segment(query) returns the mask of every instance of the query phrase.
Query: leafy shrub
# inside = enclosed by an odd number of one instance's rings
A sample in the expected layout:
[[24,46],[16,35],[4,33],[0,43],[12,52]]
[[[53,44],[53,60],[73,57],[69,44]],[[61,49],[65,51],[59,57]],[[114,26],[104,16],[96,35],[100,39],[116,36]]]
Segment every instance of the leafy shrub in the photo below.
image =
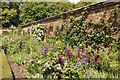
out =
[[[81,44],[86,46],[86,47],[90,46],[94,49],[98,49],[98,50],[102,47],[100,46],[109,47],[111,43],[116,41],[116,39],[111,36],[115,34],[116,34],[119,29],[118,27],[113,26],[113,24],[111,23],[106,22],[103,20],[102,20],[97,23],[91,23],[91,21],[84,21],[82,18],[84,17],[80,17],[80,19],[76,19],[72,21],[74,22],[70,25],[72,26],[68,26],[65,22],[62,26],[58,28],[56,32],[57,34],[57,39],[61,39],[64,43],[69,44],[71,47],[80,46]],[[91,26],[94,28],[90,29],[86,28],[89,26]]]

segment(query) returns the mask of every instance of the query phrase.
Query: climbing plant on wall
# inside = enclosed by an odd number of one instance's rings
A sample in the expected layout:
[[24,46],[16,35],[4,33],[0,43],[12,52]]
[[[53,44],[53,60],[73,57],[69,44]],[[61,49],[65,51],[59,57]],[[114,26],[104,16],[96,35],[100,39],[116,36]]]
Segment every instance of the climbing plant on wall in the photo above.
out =
[[[68,44],[73,47],[76,46],[85,45],[86,47],[90,46],[94,49],[98,49],[102,46],[106,47],[110,46],[112,42],[116,41],[116,39],[111,36],[116,34],[117,34],[117,33],[119,30],[118,26],[113,25],[113,23],[112,22],[108,22],[102,19],[99,21],[95,23],[94,23],[89,20],[84,20],[86,12],[86,11],[81,14],[79,19],[73,19],[72,23],[69,27],[66,23],[65,21],[62,26],[58,28],[57,33],[57,39],[62,39],[62,41],[66,43],[67,44]],[[90,26],[92,26],[92,29],[89,29]]]

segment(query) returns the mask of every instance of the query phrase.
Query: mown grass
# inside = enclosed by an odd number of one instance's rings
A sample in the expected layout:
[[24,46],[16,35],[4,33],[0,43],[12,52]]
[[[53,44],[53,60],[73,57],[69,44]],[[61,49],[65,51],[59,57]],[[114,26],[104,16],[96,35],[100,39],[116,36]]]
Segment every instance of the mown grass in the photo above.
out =
[[12,77],[12,75],[9,63],[8,62],[3,49],[1,48],[2,46],[2,42],[0,38],[0,79],[3,79],[7,78],[11,79]]

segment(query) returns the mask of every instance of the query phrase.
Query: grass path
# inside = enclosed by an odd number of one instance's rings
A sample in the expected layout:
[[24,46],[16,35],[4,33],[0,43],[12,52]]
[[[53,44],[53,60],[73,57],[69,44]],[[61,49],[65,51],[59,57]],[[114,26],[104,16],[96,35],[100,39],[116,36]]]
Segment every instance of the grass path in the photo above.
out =
[[0,79],[1,80],[3,78],[10,78],[8,79],[12,78],[12,74],[11,71],[10,66],[4,53],[4,51],[1,47],[2,46],[2,42],[0,38]]
[[10,66],[7,60],[3,50],[1,50],[0,55],[0,61],[1,65],[0,63],[1,68],[0,71],[3,73],[0,73],[2,76],[1,78],[12,78],[12,74],[11,71]]

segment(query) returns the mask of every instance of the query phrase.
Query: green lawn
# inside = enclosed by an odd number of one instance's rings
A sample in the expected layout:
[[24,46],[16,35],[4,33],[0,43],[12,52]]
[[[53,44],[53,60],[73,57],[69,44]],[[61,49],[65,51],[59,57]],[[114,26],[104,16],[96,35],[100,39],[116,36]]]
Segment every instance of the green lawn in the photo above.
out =
[[[12,75],[11,70],[5,55],[3,50],[1,48],[0,51],[0,79],[3,78],[12,78]],[[1,72],[2,72],[2,73],[1,74]]]
[[[2,78],[12,78],[12,75],[10,67],[7,60],[5,55],[3,51],[2,49],[0,56],[3,56],[1,57],[0,58],[3,58],[0,60],[1,62],[0,63],[2,62],[2,64],[1,63],[0,65],[2,65],[2,74]],[[1,61],[1,60],[2,60],[3,61]]]

